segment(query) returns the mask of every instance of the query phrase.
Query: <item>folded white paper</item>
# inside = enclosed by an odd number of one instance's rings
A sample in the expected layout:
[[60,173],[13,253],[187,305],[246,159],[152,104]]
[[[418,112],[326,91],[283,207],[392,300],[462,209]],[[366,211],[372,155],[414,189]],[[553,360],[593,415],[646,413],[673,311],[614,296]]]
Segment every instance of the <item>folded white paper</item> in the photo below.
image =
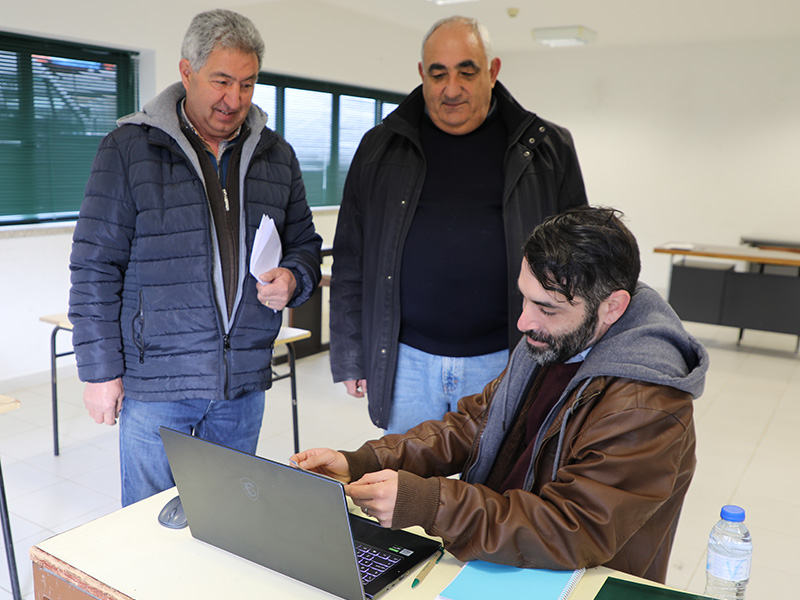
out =
[[279,266],[282,256],[282,248],[281,241],[273,220],[265,215],[263,215],[254,240],[252,253],[250,259],[250,272],[256,279],[260,281],[259,276],[268,271]]

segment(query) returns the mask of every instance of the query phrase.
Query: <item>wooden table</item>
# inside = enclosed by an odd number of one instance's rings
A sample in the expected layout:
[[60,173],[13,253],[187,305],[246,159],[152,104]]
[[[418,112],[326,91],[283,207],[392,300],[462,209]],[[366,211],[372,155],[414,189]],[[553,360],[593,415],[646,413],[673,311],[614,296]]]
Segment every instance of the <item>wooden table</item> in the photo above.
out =
[[[9,573],[11,589],[14,600],[21,600],[20,586],[14,552],[13,540],[10,527],[10,523],[1,464],[0,465],[0,519],[2,523],[2,527]],[[0,394],[0,414],[20,408],[20,400]]]
[[[800,312],[797,308],[800,300],[800,253],[789,251],[756,248],[748,246],[721,246],[717,245],[672,243],[659,245],[653,251],[673,256],[669,294],[669,302],[683,320],[738,327],[740,343],[745,328],[798,335],[796,351],[800,350]],[[737,269],[737,263],[744,263],[745,270]],[[698,257],[711,260],[697,261]]]
[[[330,600],[332,595],[192,538],[189,529],[171,530],[157,524],[157,515],[164,503],[176,494],[174,488],[35,545],[30,551],[34,574],[35,600],[135,600],[251,598],[278,598],[282,600]],[[462,564],[448,552],[420,585],[412,589],[413,572],[385,595],[386,600],[433,600],[458,572]],[[588,569],[569,600],[592,600],[609,575],[662,587],[632,576],[604,568]]]
[[[299,452],[299,428],[294,343],[311,337],[311,332],[302,328],[282,326],[274,343],[276,347],[286,345],[287,351],[288,372],[278,373],[273,369],[272,382],[290,377],[293,421],[294,449],[295,453]],[[66,313],[41,316],[39,320],[54,326],[51,336],[50,352],[51,374],[51,394],[52,414],[53,448],[54,455],[59,456],[58,411],[57,358],[74,354],[73,350],[58,353],[57,348],[57,337],[60,331],[72,332],[73,327]]]
[[[323,315],[325,308],[324,290],[329,288],[331,279],[329,266],[321,265],[322,276],[319,284],[308,300],[299,306],[288,310],[288,325],[309,330],[311,334],[295,347],[296,356],[300,358],[327,351],[330,343],[322,341]],[[333,255],[331,246],[322,246],[320,254],[322,260]]]
[[748,246],[730,246],[703,244],[674,244],[667,243],[655,247],[653,252],[688,257],[702,257],[743,261],[751,263],[800,267],[800,257],[797,252],[756,248]]

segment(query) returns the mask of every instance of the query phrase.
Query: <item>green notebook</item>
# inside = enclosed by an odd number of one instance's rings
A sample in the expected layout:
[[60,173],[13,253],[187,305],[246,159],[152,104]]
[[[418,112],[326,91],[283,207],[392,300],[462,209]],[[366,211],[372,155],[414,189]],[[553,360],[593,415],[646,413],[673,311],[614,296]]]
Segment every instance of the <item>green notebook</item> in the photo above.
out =
[[609,577],[604,583],[594,600],[710,600],[709,597],[686,592],[656,587],[636,582]]
[[535,598],[539,600],[567,600],[585,569],[573,571],[557,571],[542,569],[526,569],[476,560],[467,562],[448,586],[437,596],[437,600],[485,600],[493,598]]

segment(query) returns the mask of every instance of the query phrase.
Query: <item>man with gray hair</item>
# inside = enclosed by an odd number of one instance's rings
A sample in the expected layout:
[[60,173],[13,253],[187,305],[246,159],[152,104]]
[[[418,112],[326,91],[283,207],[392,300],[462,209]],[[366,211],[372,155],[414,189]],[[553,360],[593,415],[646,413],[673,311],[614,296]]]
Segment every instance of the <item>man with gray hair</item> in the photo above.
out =
[[547,216],[587,203],[583,181],[570,132],[524,109],[497,80],[501,61],[493,56],[487,30],[474,19],[456,16],[438,21],[424,38],[419,73],[423,82],[384,121],[364,136],[349,171],[337,224],[331,287],[331,367],[334,381],[343,381],[349,393],[359,398],[367,394],[371,421],[390,432],[403,432],[422,421],[441,418],[462,396],[477,392],[502,371],[520,335],[515,326],[523,302],[515,283],[526,235]]
[[[122,502],[125,506],[174,485],[158,431],[163,425],[254,454],[263,417],[264,391],[270,387],[272,347],[281,325],[281,309],[305,303],[318,284],[321,238],[315,232],[295,151],[266,125],[267,115],[251,102],[265,46],[252,21],[229,10],[213,10],[196,15],[185,35],[179,67],[181,81],[167,88],[139,112],[123,118],[99,146],[73,238],[69,316],[74,326],[73,341],[81,380],[87,382],[83,400],[95,422],[114,425],[119,417]],[[256,231],[264,214],[273,220],[282,244],[282,257],[277,267],[251,277],[247,267]]]

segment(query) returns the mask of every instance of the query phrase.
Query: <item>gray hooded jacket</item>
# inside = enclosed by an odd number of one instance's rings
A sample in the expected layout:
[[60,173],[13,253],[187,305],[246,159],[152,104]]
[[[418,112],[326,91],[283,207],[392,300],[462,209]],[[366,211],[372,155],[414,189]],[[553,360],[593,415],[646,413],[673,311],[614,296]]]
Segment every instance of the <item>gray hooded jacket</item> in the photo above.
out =
[[[677,316],[658,293],[645,284],[639,283],[628,309],[592,349],[541,427],[540,433],[547,430],[569,397],[580,386],[585,388],[594,377],[617,377],[672,387],[698,398],[702,394],[709,360],[707,352],[701,344],[686,332]],[[509,422],[525,398],[527,389],[534,379],[539,366],[526,354],[524,337],[513,352],[504,377],[498,386],[490,406],[478,456],[463,478],[471,483],[479,483],[485,480],[510,426]],[[569,411],[563,422],[558,447],[561,454],[564,428],[569,417]],[[526,479],[526,489],[530,489],[535,474],[530,470]],[[534,457],[543,441],[540,434],[533,452]]]

